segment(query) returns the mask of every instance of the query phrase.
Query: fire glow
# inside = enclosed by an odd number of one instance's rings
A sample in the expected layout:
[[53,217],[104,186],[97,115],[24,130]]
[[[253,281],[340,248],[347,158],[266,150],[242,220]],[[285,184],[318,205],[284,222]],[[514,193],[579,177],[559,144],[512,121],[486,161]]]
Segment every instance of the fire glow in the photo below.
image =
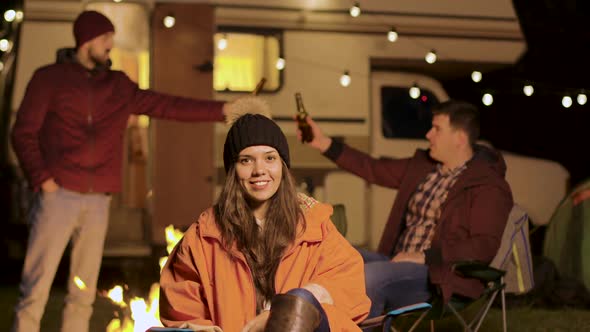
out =
[[73,280],[77,287],[81,290],[87,290],[87,287],[83,280],[80,277],[76,276],[75,276]]
[[[159,283],[152,283],[149,293],[148,302],[139,297],[135,297],[130,300],[128,305],[125,301],[124,287],[118,285],[103,294],[107,297],[119,308],[115,313],[115,318],[110,321],[106,328],[106,332],[144,332],[152,327],[162,327],[159,317]],[[178,241],[182,238],[183,234],[180,230],[174,228],[172,224],[165,228],[168,255],[170,253]],[[168,257],[162,257],[160,260],[160,270],[162,269]]]

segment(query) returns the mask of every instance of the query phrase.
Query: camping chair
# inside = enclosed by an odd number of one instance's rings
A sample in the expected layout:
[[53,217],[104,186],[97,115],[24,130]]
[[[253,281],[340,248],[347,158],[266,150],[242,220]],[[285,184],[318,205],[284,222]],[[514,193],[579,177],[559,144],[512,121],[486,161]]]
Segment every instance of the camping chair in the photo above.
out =
[[337,230],[340,232],[342,236],[346,236],[348,227],[347,220],[346,212],[344,204],[333,204],[333,213],[331,217],[331,219]]
[[[476,278],[486,285],[486,289],[480,298],[475,300],[453,295],[449,303],[444,304],[439,296],[434,295],[429,303],[419,303],[390,311],[381,316],[366,320],[358,325],[363,329],[381,326],[383,331],[397,331],[392,325],[392,321],[399,316],[418,316],[408,332],[413,331],[424,319],[431,320],[431,330],[435,329],[433,321],[452,315],[456,317],[466,331],[478,331],[492,304],[498,295],[501,295],[502,308],[503,332],[507,331],[505,296],[505,292],[520,294],[527,292],[533,287],[532,261],[528,236],[528,214],[520,207],[515,205],[511,211],[508,221],[503,234],[500,247],[496,256],[490,264],[472,261],[458,262],[453,266],[453,271],[467,278]],[[480,309],[470,322],[467,322],[459,312],[471,305],[482,301]]]

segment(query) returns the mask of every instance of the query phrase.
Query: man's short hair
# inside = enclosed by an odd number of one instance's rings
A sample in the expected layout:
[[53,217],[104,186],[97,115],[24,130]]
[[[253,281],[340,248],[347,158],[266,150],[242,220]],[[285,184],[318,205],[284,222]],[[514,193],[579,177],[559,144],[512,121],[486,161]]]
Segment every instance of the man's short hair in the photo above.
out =
[[471,146],[474,146],[480,134],[480,113],[476,106],[467,102],[455,100],[449,100],[433,107],[432,110],[433,115],[445,115],[449,116],[449,121],[452,128],[463,130],[467,135]]

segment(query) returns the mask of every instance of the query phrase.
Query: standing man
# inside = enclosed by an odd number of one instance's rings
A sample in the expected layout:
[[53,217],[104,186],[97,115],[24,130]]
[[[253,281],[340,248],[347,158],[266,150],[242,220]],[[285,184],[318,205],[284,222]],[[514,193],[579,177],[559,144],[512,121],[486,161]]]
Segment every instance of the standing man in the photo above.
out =
[[369,318],[378,316],[385,310],[428,300],[434,285],[447,302],[453,293],[473,298],[480,297],[484,287],[479,281],[462,278],[453,273],[451,269],[453,263],[460,260],[477,260],[489,263],[496,254],[513,202],[511,191],[504,178],[506,167],[502,156],[492,149],[476,144],[479,133],[479,113],[475,106],[464,102],[450,101],[440,104],[432,110],[433,114],[432,127],[426,135],[430,145],[429,150],[417,150],[413,157],[401,159],[377,159],[323,135],[318,126],[308,117],[315,138],[309,145],[319,150],[341,168],[357,175],[371,183],[399,190],[378,248],[378,253],[362,251],[365,264],[367,292],[372,302]]
[[[61,332],[88,332],[108,222],[110,194],[120,191],[123,138],[129,114],[144,114],[159,118],[186,121],[223,121],[226,108],[222,102],[175,97],[141,89],[122,72],[110,70],[109,52],[113,46],[114,27],[107,17],[95,11],[85,11],[78,16],[73,25],[76,48],[58,54],[57,63],[37,69],[28,86],[17,116],[12,135],[13,146],[30,184],[38,194],[37,208],[32,218],[27,250],[20,286],[21,295],[15,309],[15,319],[11,330],[19,332],[38,332],[41,320],[58,264],[69,241],[72,245],[70,268]],[[84,283],[76,286],[75,279]]]

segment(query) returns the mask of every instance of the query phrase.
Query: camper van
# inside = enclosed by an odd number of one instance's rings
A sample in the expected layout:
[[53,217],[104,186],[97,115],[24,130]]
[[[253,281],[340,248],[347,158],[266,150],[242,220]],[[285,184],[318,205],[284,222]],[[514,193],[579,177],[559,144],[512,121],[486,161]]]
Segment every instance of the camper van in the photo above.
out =
[[[270,104],[274,117],[288,137],[292,155],[292,168],[302,191],[307,191],[321,201],[345,206],[348,229],[346,235],[353,245],[376,248],[396,192],[366,183],[357,177],[340,170],[316,151],[298,142],[293,118],[296,113],[295,93],[300,93],[307,111],[326,133],[376,157],[401,158],[411,156],[416,149],[429,147],[423,135],[430,124],[429,107],[450,97],[440,77],[470,76],[475,71],[485,74],[485,69],[512,65],[526,48],[511,1],[462,0],[458,1],[412,1],[274,0],[92,1],[26,0],[20,36],[12,110],[17,111],[28,81],[36,68],[54,61],[56,49],[74,45],[71,29],[74,18],[83,8],[102,11],[114,22],[117,32],[112,57],[114,68],[123,70],[142,87],[184,96],[230,100],[249,95],[261,78],[267,81],[260,94]],[[227,128],[224,124],[188,124],[132,117],[125,139],[124,190],[114,198],[105,252],[107,256],[148,256],[165,243],[165,228],[170,224],[182,230],[195,221],[201,211],[213,203],[224,179],[222,148]],[[517,203],[526,209],[536,225],[548,222],[554,209],[566,193],[568,172],[556,162],[504,152],[508,168],[507,178]],[[482,103],[477,106],[486,113],[486,106]]]

